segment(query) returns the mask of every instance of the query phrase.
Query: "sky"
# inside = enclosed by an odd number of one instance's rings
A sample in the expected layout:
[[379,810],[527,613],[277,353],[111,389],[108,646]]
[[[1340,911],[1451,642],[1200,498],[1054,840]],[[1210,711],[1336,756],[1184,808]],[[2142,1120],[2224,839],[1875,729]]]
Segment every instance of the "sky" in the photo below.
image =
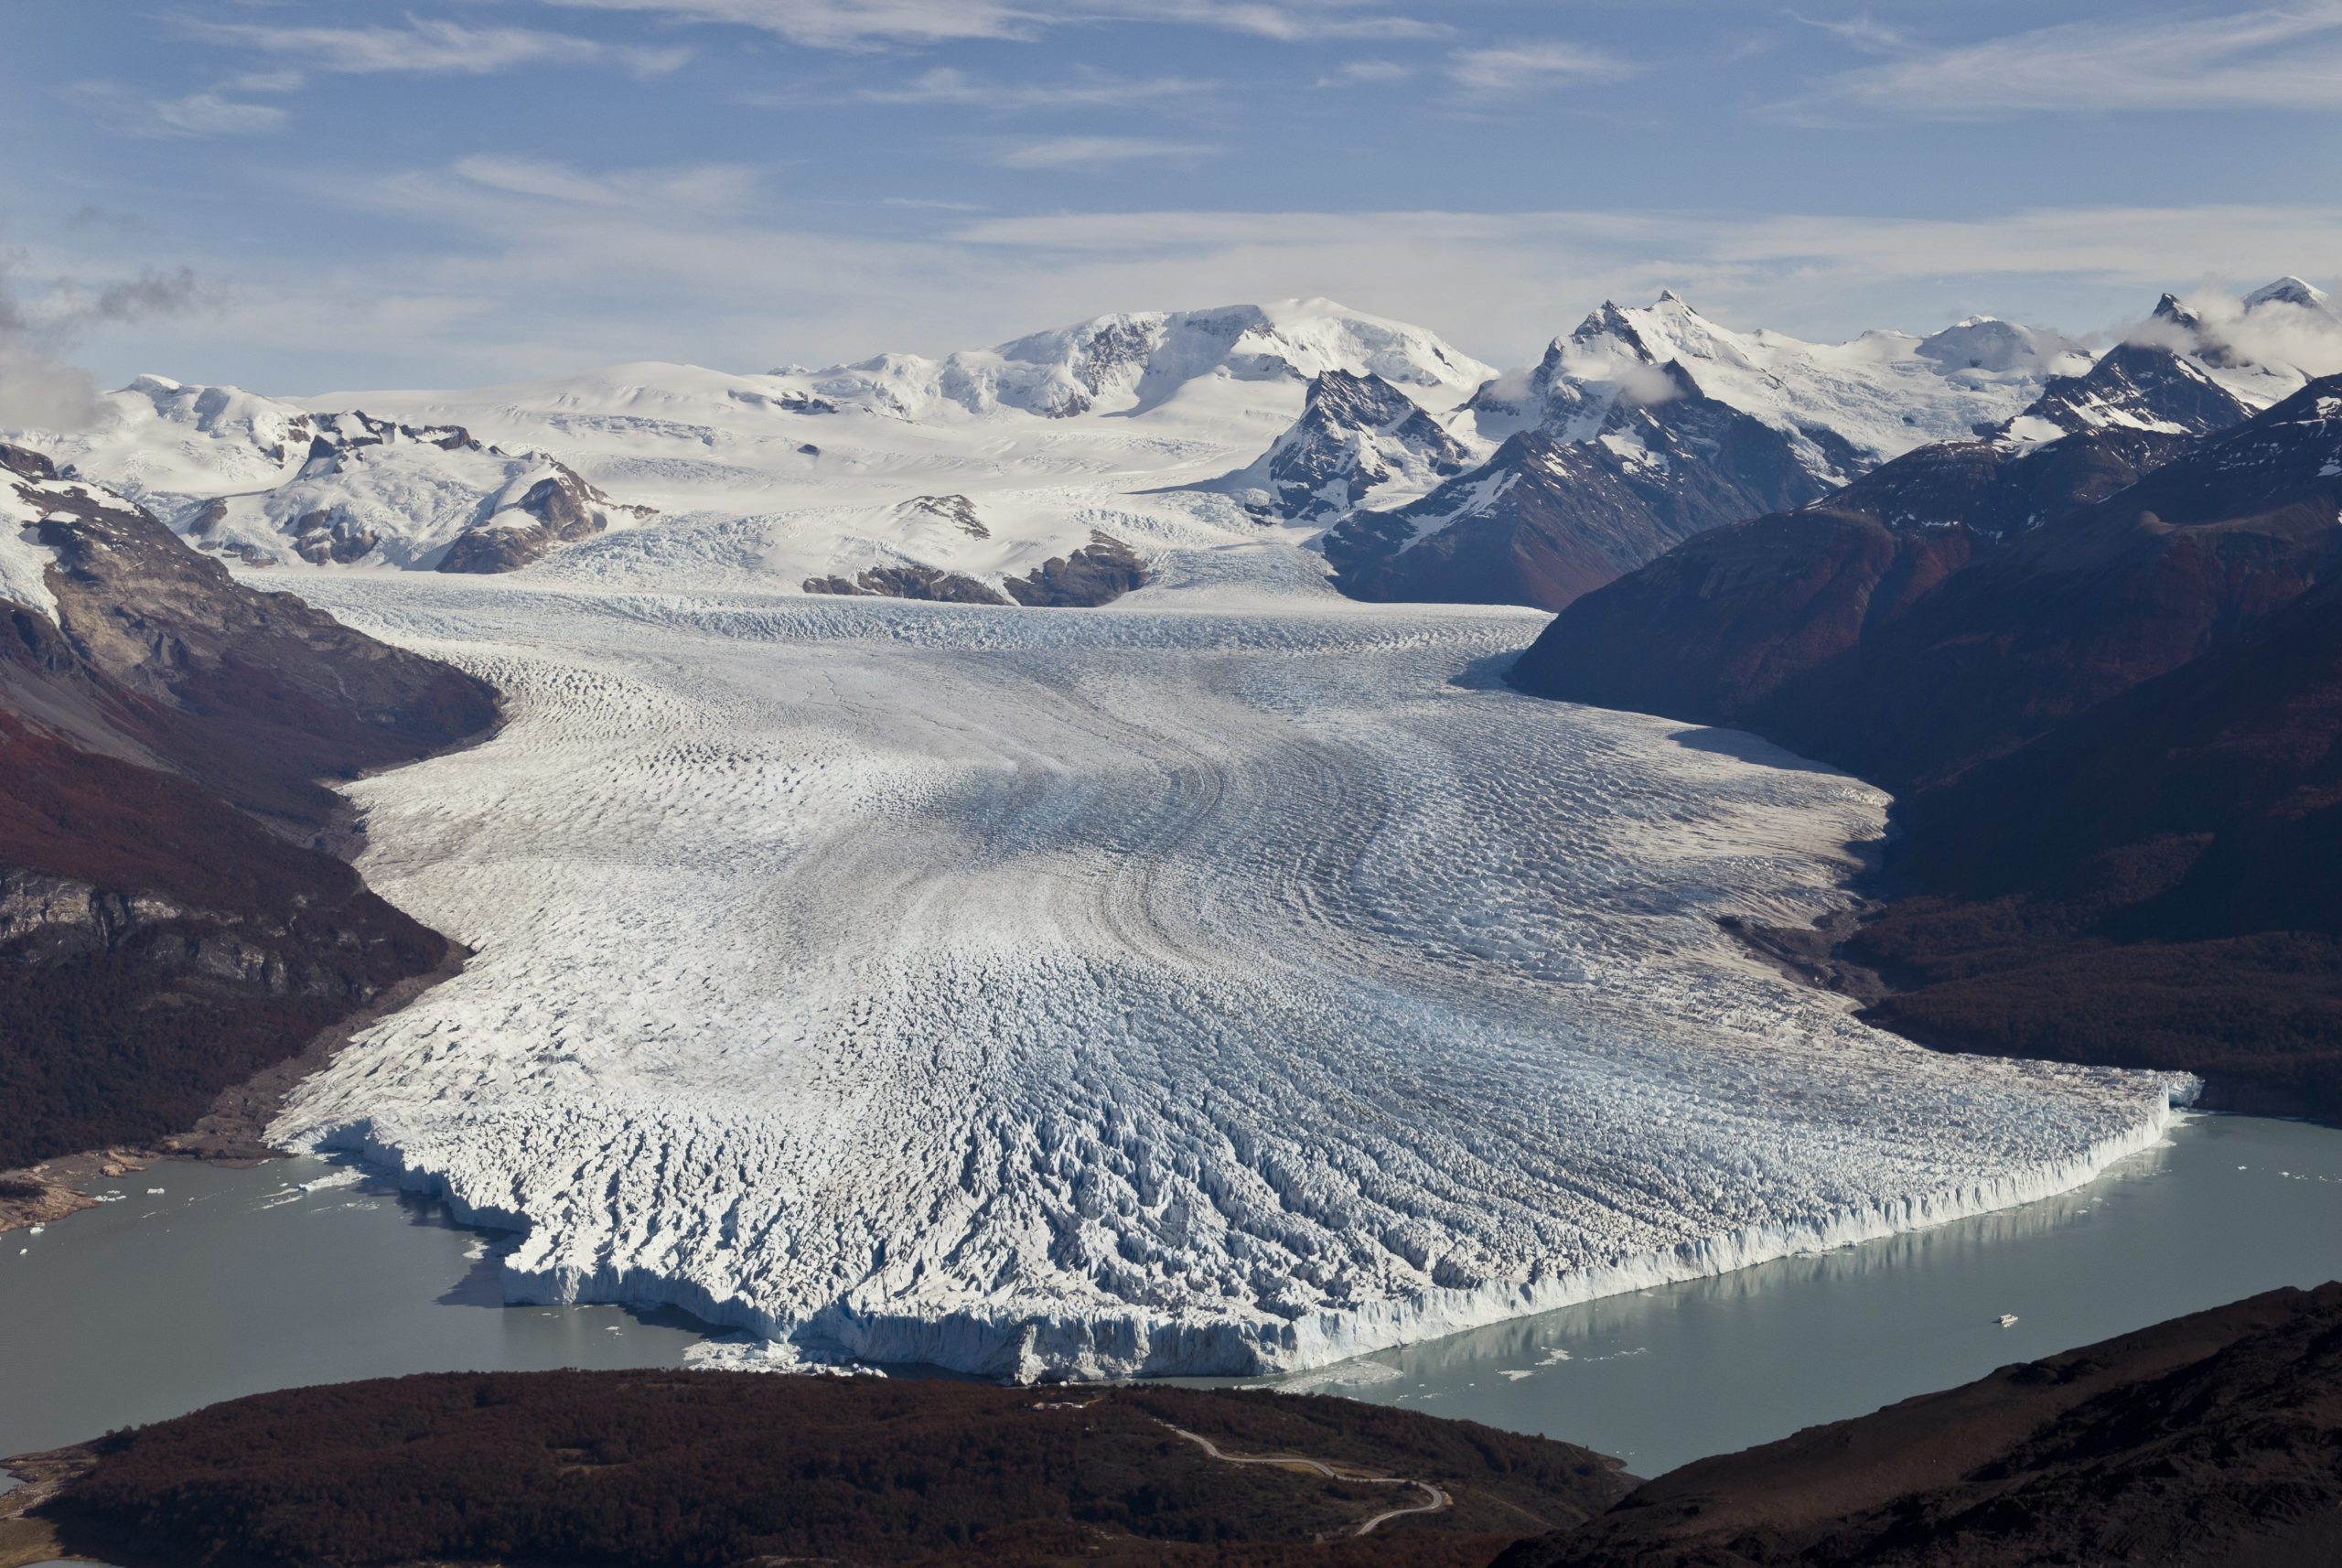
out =
[[486,384],[639,359],[747,371],[972,346],[1101,314],[1316,295],[1423,326],[1492,363],[1520,364],[1606,297],[1638,302],[1671,286],[1723,322],[1832,339],[1880,326],[1924,332],[1977,312],[2098,334],[2140,317],[2162,290],[2245,289],[2286,273],[2330,285],[2342,268],[2342,0],[2244,6],[2143,0],[0,0],[0,394],[69,363],[111,386],[144,371],[276,392]]

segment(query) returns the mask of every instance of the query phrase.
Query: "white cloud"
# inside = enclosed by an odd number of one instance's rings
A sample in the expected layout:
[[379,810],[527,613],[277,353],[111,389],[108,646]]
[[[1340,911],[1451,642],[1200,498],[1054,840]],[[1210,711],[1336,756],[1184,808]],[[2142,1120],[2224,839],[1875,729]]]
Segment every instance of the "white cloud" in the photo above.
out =
[[513,27],[473,27],[443,19],[409,17],[404,27],[290,27],[257,24],[195,22],[186,24],[195,37],[290,60],[307,70],[347,74],[493,74],[525,66],[610,63],[647,75],[674,70],[690,58],[688,49],[620,48],[563,34]]
[[896,86],[861,90],[855,96],[867,102],[919,104],[951,104],[997,110],[1038,110],[1109,106],[1146,100],[1194,95],[1213,91],[1214,83],[1179,77],[1129,79],[1082,70],[1062,80],[1012,83],[991,81],[951,68],[935,68]]
[[1458,50],[1448,57],[1447,74],[1457,86],[1470,92],[1501,96],[1537,91],[1563,81],[1609,79],[1627,74],[1631,68],[1608,54],[1563,42],[1549,41]]
[[1842,18],[1817,18],[1791,10],[1787,13],[1792,19],[1831,35],[1850,48],[1864,53],[1884,54],[1902,52],[1911,47],[1908,38],[1901,29],[1877,20],[1866,13]]
[[572,8],[650,12],[678,20],[755,27],[808,47],[847,49],[961,40],[1034,38],[1054,27],[1120,20],[1181,24],[1288,41],[1325,38],[1415,38],[1442,37],[1453,30],[1445,24],[1380,10],[1370,0],[543,0],[546,4]]
[[1315,84],[1319,87],[1338,87],[1389,84],[1411,79],[1415,73],[1415,68],[1401,62],[1382,59],[1359,59],[1345,62],[1335,70],[1318,78]]
[[1072,135],[1029,140],[1001,149],[991,159],[997,166],[1020,170],[1104,167],[1134,161],[1172,158],[1190,158],[1209,154],[1218,149],[1205,145],[1144,138],[1101,135]]
[[28,304],[17,281],[24,270],[19,254],[0,252],[0,430],[62,431],[81,428],[97,416],[96,386],[91,373],[68,360],[67,350],[89,329],[104,325],[143,323],[188,311],[199,302],[203,293],[190,271],[146,272],[132,278],[93,284],[87,276],[47,281]]
[[230,100],[213,92],[199,92],[180,98],[156,101],[150,105],[155,125],[160,133],[194,136],[264,133],[280,127],[288,116],[280,107]]
[[233,100],[218,91],[203,91],[175,98],[156,98],[113,81],[86,81],[69,84],[63,91],[97,122],[123,134],[149,138],[201,137],[266,133],[279,128],[289,117],[280,107]]
[[2112,19],[2057,25],[1961,46],[1907,54],[1890,62],[1841,73],[1784,107],[1796,114],[1850,111],[1951,120],[1994,118],[2026,113],[2218,108],[2275,108],[2330,112],[2342,102],[2342,0],[2304,0],[2293,5],[2155,21],[2126,9]]
[[2137,319],[2164,288],[2209,279],[2252,286],[2280,269],[2326,276],[2342,258],[2342,206],[2103,208],[2019,211],[1957,221],[1880,218],[1853,213],[1737,217],[1704,212],[1384,210],[1360,213],[1156,210],[1006,217],[899,205],[893,232],[845,232],[757,189],[748,173],[729,166],[591,170],[485,154],[369,185],[319,179],[315,199],[404,220],[409,242],[336,266],[236,254],[208,270],[237,274],[242,293],[229,314],[166,321],[107,338],[138,369],[293,390],[360,379],[420,385],[498,381],[630,359],[683,360],[731,367],[856,359],[887,349],[939,353],[1116,309],[1172,308],[1318,294],[1434,329],[1484,360],[1519,364],[1606,297],[1645,300],[1670,283],[1720,320],[1829,338],[1883,324],[1924,330],[1976,309],[2084,328]]
[[607,209],[678,209],[736,214],[756,201],[757,190],[756,172],[739,166],[717,165],[587,173],[547,160],[491,155],[475,155],[457,159],[451,169],[461,179],[482,189],[541,200]]

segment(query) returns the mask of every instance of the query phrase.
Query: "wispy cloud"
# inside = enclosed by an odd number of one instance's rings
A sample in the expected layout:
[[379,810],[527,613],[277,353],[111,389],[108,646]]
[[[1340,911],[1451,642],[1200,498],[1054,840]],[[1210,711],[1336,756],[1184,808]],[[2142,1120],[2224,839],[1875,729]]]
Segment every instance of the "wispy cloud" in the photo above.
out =
[[1610,79],[1628,74],[1633,68],[1605,52],[1559,41],[1545,41],[1457,50],[1448,57],[1447,76],[1460,88],[1469,92],[1498,96],[1509,96],[1545,89],[1563,81]]
[[754,204],[758,195],[756,171],[739,166],[716,164],[590,173],[551,160],[483,154],[462,157],[452,165],[452,174],[476,188],[545,201],[597,208],[638,210],[653,208],[736,214]]
[[1864,53],[1887,54],[1901,52],[1912,47],[1905,31],[1878,20],[1867,13],[1839,18],[1814,17],[1791,9],[1786,13],[1791,19],[1828,34],[1852,48]]
[[1180,24],[1287,41],[1350,38],[1419,38],[1445,37],[1452,30],[1447,24],[1388,11],[1368,0],[1089,0],[1069,5],[1059,0],[543,0],[545,4],[574,8],[654,13],[675,20],[753,27],[808,47],[845,49],[977,39],[1033,38],[1055,27],[1117,20]]
[[1370,85],[1386,85],[1411,79],[1415,73],[1415,68],[1402,62],[1383,59],[1357,59],[1345,62],[1334,70],[1319,77],[1313,85],[1323,88]]
[[263,133],[277,129],[288,117],[285,110],[276,106],[231,100],[211,92],[199,92],[178,98],[156,101],[149,105],[155,127],[163,133],[196,136]]
[[2342,0],[2304,0],[2291,5],[2156,21],[2128,11],[2114,18],[2043,27],[1956,47],[1907,52],[1890,61],[1837,74],[1782,108],[1790,113],[1822,117],[1849,112],[1949,120],[1995,118],[2025,113],[2221,108],[2277,108],[2331,112],[2342,100]]
[[155,97],[113,81],[91,81],[72,83],[64,91],[99,123],[118,133],[138,137],[172,138],[263,134],[280,128],[289,117],[281,107],[232,99],[218,91],[201,91],[179,97]]
[[1090,70],[1079,70],[1061,80],[1012,83],[988,80],[951,68],[935,68],[896,86],[865,88],[855,94],[864,101],[890,103],[958,105],[995,110],[1043,110],[1099,107],[1156,99],[1189,96],[1214,91],[1215,83],[1182,77],[1125,78]]
[[1103,168],[1136,161],[1200,157],[1219,150],[1209,145],[1146,138],[1104,135],[1071,135],[1028,140],[999,149],[989,160],[1003,168],[1025,170]]
[[687,48],[621,48],[555,32],[512,27],[475,27],[443,19],[408,17],[404,27],[292,27],[261,24],[190,21],[184,26],[196,38],[287,60],[305,70],[341,74],[494,74],[526,66],[614,64],[641,74],[661,74],[678,68],[691,58]]

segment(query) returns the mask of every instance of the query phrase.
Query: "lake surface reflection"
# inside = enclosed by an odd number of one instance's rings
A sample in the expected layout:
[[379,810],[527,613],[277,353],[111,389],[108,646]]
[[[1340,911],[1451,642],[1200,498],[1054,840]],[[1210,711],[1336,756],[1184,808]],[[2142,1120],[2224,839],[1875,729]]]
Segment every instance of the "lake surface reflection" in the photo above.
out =
[[[1337,1393],[1564,1438],[1620,1455],[1642,1476],[1971,1380],[2007,1362],[2035,1358],[2273,1287],[2342,1278],[2342,1130],[2272,1120],[2198,1116],[2085,1190],[2004,1213],[1507,1323],[1280,1380],[1278,1387]],[[640,1316],[615,1308],[503,1307],[496,1273],[501,1242],[453,1226],[441,1208],[306,1157],[242,1171],[167,1164],[116,1183],[119,1198],[31,1235],[0,1236],[0,1455],[48,1448],[261,1390],[426,1370],[679,1365],[703,1330],[676,1314]]]
[[2283,1284],[2310,1285],[2342,1276],[2342,1129],[2278,1120],[2197,1115],[2175,1130],[2170,1143],[2129,1160],[2087,1188],[2018,1209],[1505,1323],[1278,1381],[1570,1440],[1622,1456],[1641,1476],[1975,1379],[1999,1366],[2053,1353]]

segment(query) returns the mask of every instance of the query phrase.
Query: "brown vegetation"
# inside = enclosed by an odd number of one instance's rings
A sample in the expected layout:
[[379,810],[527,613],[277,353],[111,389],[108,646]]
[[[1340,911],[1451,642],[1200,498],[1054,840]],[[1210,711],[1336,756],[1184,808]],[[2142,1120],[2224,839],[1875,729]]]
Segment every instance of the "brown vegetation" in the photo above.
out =
[[[1591,1518],[1629,1486],[1607,1459],[1566,1444],[1354,1402],[1252,1392],[1143,1389],[1040,1391],[946,1382],[649,1371],[424,1376],[254,1396],[90,1444],[88,1470],[41,1511],[68,1545],[134,1562],[285,1564],[436,1562],[709,1565],[811,1558],[864,1563],[1483,1563],[1507,1540]],[[1295,1453],[1377,1473],[1423,1477],[1455,1495],[1456,1507],[1348,1540],[1360,1523],[1394,1505],[1391,1488],[1328,1479],[1297,1468],[1223,1464],[1169,1431],[1167,1421],[1243,1454]]]
[[2207,1077],[2209,1104],[2342,1116],[2342,424],[2339,378],[2203,440],[2087,433],[2018,456],[1992,445],[1928,448],[1887,466],[1814,509],[1708,533],[1564,613],[1521,660],[1513,679],[1532,693],[1746,726],[1901,791],[1882,886],[1898,896],[1844,950],[1893,988],[1865,1016],[1937,1047],[2194,1070]]
[[2050,1564],[2156,1563],[2170,1568],[2275,1568],[2332,1562],[2342,1535],[2342,1283],[2306,1292],[2286,1289],[1998,1372],[1978,1381],[1744,1452],[1696,1462],[1641,1487],[1594,1525],[1521,1544],[1499,1559],[1499,1568],[2025,1568]]

